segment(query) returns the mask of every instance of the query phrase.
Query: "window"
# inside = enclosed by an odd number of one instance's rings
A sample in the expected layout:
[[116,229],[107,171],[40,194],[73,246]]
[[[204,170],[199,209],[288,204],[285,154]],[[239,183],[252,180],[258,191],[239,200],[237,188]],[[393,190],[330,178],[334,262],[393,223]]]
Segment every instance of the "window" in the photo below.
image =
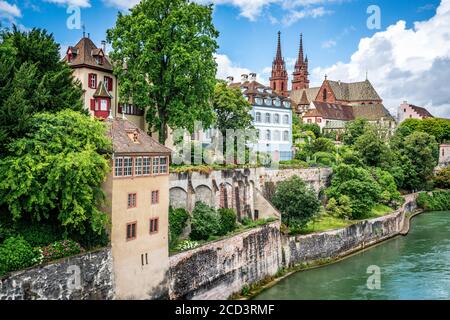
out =
[[159,173],[159,158],[153,158],[153,171],[152,171],[154,175],[160,174]]
[[271,140],[271,131],[270,130],[266,130],[266,140],[269,141]]
[[159,161],[160,163],[160,168],[159,173],[162,174],[166,174],[167,172],[167,158],[165,157],[160,157]]
[[278,107],[281,105],[281,101],[277,98],[275,101],[275,106],[279,106]]
[[269,106],[272,105],[272,99],[265,99],[265,104]]
[[137,194],[135,193],[129,193],[128,196],[127,207],[130,208],[135,208],[137,205]]
[[123,176],[123,158],[115,158],[114,161],[114,172],[116,177]]
[[275,114],[274,117],[274,123],[279,124],[280,122],[280,118],[279,114]]
[[261,98],[257,98],[256,97],[255,102],[257,105],[261,105],[262,103],[262,99]]
[[323,92],[323,101],[327,101],[327,89],[324,89]]
[[143,116],[144,114],[144,110],[132,104],[123,104],[119,106],[119,113],[127,114],[130,115]]
[[153,218],[151,219],[150,220],[150,229],[149,227],[150,234],[156,233],[158,232],[159,224],[159,218]]
[[265,116],[265,121],[266,123],[270,123],[271,121],[271,115],[268,113],[266,113]]
[[104,79],[105,86],[109,91],[109,84],[110,80],[109,82],[109,77],[105,76]]
[[106,87],[108,91],[112,91],[113,89],[113,79],[110,77],[106,76],[104,77],[105,87]]
[[124,160],[124,164],[123,175],[126,176],[132,176],[133,160],[133,158],[129,157],[124,157],[123,160]]
[[[316,118],[316,122],[319,123],[323,122],[322,121],[322,118]],[[378,124],[378,121],[377,122]]]
[[261,113],[259,112],[257,112],[255,117],[255,121],[257,122],[261,122]]
[[127,241],[136,239],[136,235],[137,229],[136,231],[137,223],[138,222],[131,222],[133,223],[128,223],[126,226],[126,239]]
[[135,176],[141,176],[143,173],[143,158],[141,157],[136,157],[135,160]]
[[276,130],[274,133],[274,141],[280,141],[280,136],[281,138],[280,134],[280,131]]
[[284,131],[283,134],[283,141],[289,141],[289,131]]
[[151,171],[151,168],[150,157],[143,157],[143,175],[150,175]]
[[406,107],[404,110],[404,113],[406,113]]
[[307,122],[308,123],[312,123],[312,119],[308,119]]
[[159,202],[159,190],[155,190],[157,191],[152,191],[151,194],[151,202],[152,206],[154,204],[158,204]]
[[100,102],[100,111],[108,111],[108,103],[107,99],[101,99]]
[[97,75],[95,74],[89,74],[89,87],[93,89],[96,89],[97,87]]
[[274,82],[273,85],[273,89],[276,90],[277,90],[276,87],[276,82]]
[[290,108],[291,105],[289,101],[288,103],[287,100],[284,104],[286,108]]
[[283,118],[283,123],[285,124],[289,124],[289,116],[288,115],[284,115]]

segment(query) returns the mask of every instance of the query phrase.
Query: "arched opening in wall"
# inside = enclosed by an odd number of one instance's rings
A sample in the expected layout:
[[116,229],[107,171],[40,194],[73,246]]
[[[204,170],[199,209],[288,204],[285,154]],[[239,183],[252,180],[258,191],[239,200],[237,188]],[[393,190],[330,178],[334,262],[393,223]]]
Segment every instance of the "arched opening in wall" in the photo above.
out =
[[324,102],[327,101],[327,89],[324,89],[323,92],[323,100]]
[[174,208],[182,208],[187,210],[188,208],[187,197],[187,193],[183,188],[179,187],[174,187],[169,190],[169,196],[170,206]]
[[213,200],[212,198],[213,194],[211,189],[208,186],[204,185],[200,185],[195,188],[195,202],[201,201],[209,206],[214,206]]

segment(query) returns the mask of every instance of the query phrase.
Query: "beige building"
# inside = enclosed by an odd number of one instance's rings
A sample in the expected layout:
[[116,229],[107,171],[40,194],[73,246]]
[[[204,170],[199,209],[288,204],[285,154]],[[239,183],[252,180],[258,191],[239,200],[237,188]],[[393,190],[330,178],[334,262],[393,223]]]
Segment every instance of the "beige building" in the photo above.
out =
[[84,104],[86,109],[90,110],[91,115],[104,120],[110,116],[115,117],[125,115],[127,119],[135,124],[142,129],[146,129],[145,119],[143,110],[138,108],[131,103],[123,104],[119,103],[119,97],[118,82],[116,77],[113,73],[113,65],[105,51],[105,47],[99,49],[89,37],[84,37],[74,46],[70,46],[67,50],[64,60],[72,67],[74,77],[81,82],[84,94],[83,98]]
[[105,184],[104,189],[107,195],[106,210],[111,215],[111,228],[110,232],[114,267],[114,275],[117,299],[155,299],[167,297],[166,285],[169,262],[168,240],[169,178],[169,163],[171,151],[160,144],[131,122],[127,120],[117,118],[109,122],[109,133],[113,142],[112,171]]

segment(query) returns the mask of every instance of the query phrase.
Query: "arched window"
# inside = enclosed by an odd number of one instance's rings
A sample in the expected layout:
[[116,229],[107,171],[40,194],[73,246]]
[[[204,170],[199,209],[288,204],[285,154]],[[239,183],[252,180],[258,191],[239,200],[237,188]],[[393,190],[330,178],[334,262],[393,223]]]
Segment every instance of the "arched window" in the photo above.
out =
[[271,140],[271,131],[270,130],[266,130],[266,140],[269,141]]
[[327,89],[324,89],[323,92],[323,101],[327,101]]
[[289,124],[289,116],[288,115],[284,115],[283,120],[283,124]]
[[271,117],[269,113],[266,113],[265,116],[265,121],[266,123],[270,123],[271,121]]
[[261,122],[261,113],[259,112],[257,112],[255,117],[255,121],[257,122]]
[[272,140],[276,141],[280,141],[280,136],[281,138],[280,133],[280,131],[276,130],[275,132],[274,130],[274,139]]
[[281,86],[281,91],[284,91],[284,84],[282,81]]
[[274,82],[273,85],[273,90],[276,90],[276,82]]
[[289,131],[284,131],[283,134],[283,141],[289,141]]
[[274,117],[274,123],[279,124],[280,122],[280,118],[279,114],[275,114]]

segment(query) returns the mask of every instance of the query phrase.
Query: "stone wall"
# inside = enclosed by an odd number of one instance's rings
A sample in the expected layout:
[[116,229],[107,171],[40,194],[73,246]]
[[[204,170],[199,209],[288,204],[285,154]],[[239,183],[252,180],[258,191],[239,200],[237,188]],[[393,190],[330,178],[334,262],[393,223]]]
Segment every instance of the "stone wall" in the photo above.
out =
[[247,231],[227,239],[207,244],[201,247],[175,255],[170,258],[170,299],[227,299],[232,293],[240,291],[244,285],[256,282],[269,275],[274,275],[278,270],[282,262],[281,250],[280,225],[279,221]]
[[98,251],[72,257],[49,264],[12,273],[1,279],[0,280],[0,300],[83,300],[87,299],[92,300],[101,300],[112,299],[114,296],[114,287],[112,263],[112,256],[110,248],[105,248]]

